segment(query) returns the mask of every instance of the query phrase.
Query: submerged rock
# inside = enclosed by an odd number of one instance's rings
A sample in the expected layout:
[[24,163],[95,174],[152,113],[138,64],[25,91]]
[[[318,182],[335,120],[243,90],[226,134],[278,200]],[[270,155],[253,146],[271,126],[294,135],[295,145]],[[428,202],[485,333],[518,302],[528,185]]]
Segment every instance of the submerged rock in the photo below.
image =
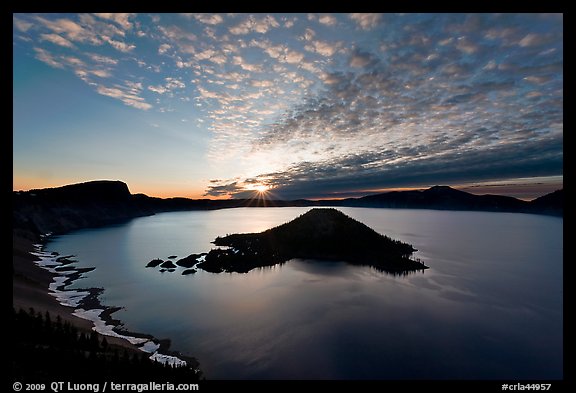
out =
[[187,269],[182,272],[182,275],[187,275],[194,274],[198,271],[195,269]]
[[338,260],[360,265],[368,265],[384,271],[395,273],[422,270],[428,268],[422,262],[409,259],[416,250],[410,245],[380,234],[363,224],[334,209],[320,209],[316,208],[287,223],[260,233],[236,234],[216,238],[214,244],[218,246],[227,246],[227,249],[213,249],[205,256],[205,261],[198,263],[197,267],[209,272],[247,272],[257,267],[270,266],[295,258],[302,258],[322,260]]
[[74,258],[74,255],[66,255],[68,256],[63,256],[56,258],[56,261],[60,263],[62,265],[66,265],[78,262],[77,260],[71,258]]

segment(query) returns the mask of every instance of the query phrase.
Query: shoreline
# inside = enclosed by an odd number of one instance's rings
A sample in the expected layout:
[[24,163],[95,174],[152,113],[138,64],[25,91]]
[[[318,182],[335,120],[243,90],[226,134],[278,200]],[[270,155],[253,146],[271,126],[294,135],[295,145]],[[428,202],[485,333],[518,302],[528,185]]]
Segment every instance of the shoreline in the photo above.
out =
[[138,354],[144,354],[152,360],[164,364],[179,366],[186,366],[199,373],[199,362],[194,358],[169,349],[170,339],[159,339],[148,334],[132,332],[122,328],[122,321],[113,318],[113,313],[122,309],[122,307],[102,305],[98,297],[106,289],[95,288],[65,289],[84,274],[96,268],[75,268],[73,256],[62,256],[56,253],[49,253],[43,250],[49,236],[41,236],[40,242],[30,240],[13,233],[13,309],[32,309],[43,314],[48,312],[53,316],[69,323],[84,332],[97,332],[100,337],[105,337],[111,345]]

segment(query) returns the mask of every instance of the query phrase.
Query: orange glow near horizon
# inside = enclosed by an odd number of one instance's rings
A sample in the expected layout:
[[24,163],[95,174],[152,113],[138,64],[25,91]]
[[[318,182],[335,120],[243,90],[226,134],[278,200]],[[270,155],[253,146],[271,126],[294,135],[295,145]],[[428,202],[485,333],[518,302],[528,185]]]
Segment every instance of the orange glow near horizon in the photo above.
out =
[[62,187],[66,185],[80,183],[95,180],[117,180],[122,181],[127,184],[131,194],[144,194],[151,197],[166,198],[180,197],[194,199],[228,199],[228,197],[210,197],[204,196],[204,188],[200,187],[191,187],[168,185],[154,185],[143,183],[126,181],[119,179],[114,179],[98,178],[100,179],[58,178],[21,177],[13,177],[13,191],[27,191],[35,189],[52,188]]
[[13,177],[13,191],[28,191],[33,189],[54,188],[63,186],[68,184],[72,184],[82,182],[75,179],[63,179],[61,178],[57,179],[49,177],[48,178],[36,177],[30,177],[21,176],[17,177]]
[[[452,188],[479,195],[490,194],[505,195],[528,201],[552,192],[563,187],[562,177],[555,178],[517,179],[508,181],[484,182],[450,185]],[[184,198],[221,200],[230,199],[231,195],[213,196],[205,196],[205,187],[180,184],[155,184],[133,181],[124,181],[132,194],[144,194],[151,197],[166,198],[180,197]],[[28,191],[33,189],[52,188],[94,180],[118,180],[116,179],[73,179],[46,177],[48,178],[19,176],[13,178],[13,191]],[[348,193],[344,192],[340,193],[314,196],[305,198],[311,200],[335,200],[376,194],[397,191],[425,190],[431,186],[423,186],[421,187],[403,187],[360,190]],[[264,199],[268,200],[279,199],[274,193],[270,186],[261,183],[251,185],[245,190],[254,192],[254,199]]]
[[204,192],[201,190],[196,192],[189,190],[176,189],[148,190],[140,191],[134,190],[130,186],[130,190],[132,194],[144,194],[150,197],[154,197],[166,199],[167,198],[178,198],[201,199],[226,199],[228,198],[209,197],[204,195]]

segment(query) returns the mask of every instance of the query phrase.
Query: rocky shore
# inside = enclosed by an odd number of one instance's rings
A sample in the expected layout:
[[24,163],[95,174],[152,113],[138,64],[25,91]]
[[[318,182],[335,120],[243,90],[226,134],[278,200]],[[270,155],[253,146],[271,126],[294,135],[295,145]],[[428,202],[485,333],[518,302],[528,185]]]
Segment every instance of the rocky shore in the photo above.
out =
[[72,256],[60,256],[55,253],[48,254],[42,251],[42,244],[35,244],[24,238],[14,235],[13,240],[13,308],[15,313],[24,311],[40,315],[49,315],[51,319],[55,319],[74,327],[81,334],[88,334],[94,332],[109,345],[110,351],[127,353],[129,357],[146,357],[153,361],[172,366],[184,367],[190,371],[188,378],[201,377],[198,360],[170,350],[170,339],[159,340],[150,335],[128,331],[122,328],[121,321],[113,318],[113,313],[122,308],[101,304],[98,297],[104,290],[100,288],[72,289],[65,288],[92,268],[75,268]]

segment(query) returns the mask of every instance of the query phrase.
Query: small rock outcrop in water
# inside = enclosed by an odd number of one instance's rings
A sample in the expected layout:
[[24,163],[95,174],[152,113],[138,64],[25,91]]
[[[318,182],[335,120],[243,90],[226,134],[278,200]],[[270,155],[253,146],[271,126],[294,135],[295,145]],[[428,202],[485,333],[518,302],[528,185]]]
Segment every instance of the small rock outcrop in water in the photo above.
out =
[[178,257],[175,255],[170,255],[166,261],[158,258],[150,261],[146,266],[147,268],[150,267],[154,268],[156,267],[160,267],[159,271],[162,273],[167,272],[172,272],[176,271],[177,267],[183,267],[182,275],[189,275],[193,274],[198,271],[192,267],[198,264],[200,260],[203,260],[202,257],[206,256],[206,253],[199,254],[192,254],[184,258],[177,260],[174,264],[173,259]]
[[180,259],[176,261],[176,265],[187,268],[191,268],[198,263],[198,258],[207,254],[203,253],[205,254],[192,254],[184,258]]
[[177,267],[172,261],[168,260],[169,261],[166,261],[161,264],[160,265],[161,268],[168,269],[175,269]]
[[156,267],[160,265],[165,262],[161,259],[153,259],[146,265],[147,269],[149,267]]
[[315,208],[287,223],[260,233],[235,234],[217,238],[213,243],[218,246],[227,246],[228,248],[212,249],[197,267],[209,272],[247,272],[257,267],[270,266],[295,258],[344,261],[359,265],[368,265],[389,273],[399,273],[427,269],[423,263],[410,259],[411,254],[416,251],[411,245],[392,239],[379,233],[335,209],[319,209]]

